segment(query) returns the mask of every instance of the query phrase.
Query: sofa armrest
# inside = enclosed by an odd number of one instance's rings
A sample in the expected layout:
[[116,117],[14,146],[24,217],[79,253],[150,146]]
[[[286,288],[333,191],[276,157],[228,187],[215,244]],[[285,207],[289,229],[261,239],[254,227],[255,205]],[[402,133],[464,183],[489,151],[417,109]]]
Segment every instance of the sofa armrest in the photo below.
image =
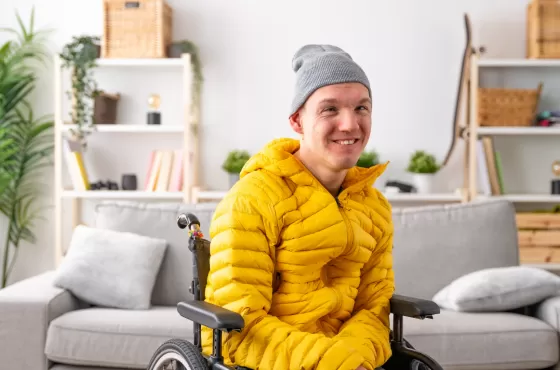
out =
[[11,369],[24,369],[47,370],[49,363],[44,353],[48,326],[51,321],[67,312],[78,309],[80,305],[79,300],[65,290],[55,287],[53,283],[54,271],[50,271],[13,284],[0,291],[0,358],[2,362],[2,368]]
[[535,317],[545,322],[560,332],[560,296],[551,297],[546,299],[535,307],[534,314]]

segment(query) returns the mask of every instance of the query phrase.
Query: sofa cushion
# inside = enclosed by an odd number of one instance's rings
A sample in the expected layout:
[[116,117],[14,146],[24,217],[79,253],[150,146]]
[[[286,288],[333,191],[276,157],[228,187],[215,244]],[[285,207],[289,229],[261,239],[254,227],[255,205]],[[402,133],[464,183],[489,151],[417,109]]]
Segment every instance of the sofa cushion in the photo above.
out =
[[492,269],[485,269],[470,273],[455,280],[435,295],[433,301],[443,308],[457,311],[474,312],[480,312],[484,311],[491,312],[511,310],[535,304],[560,293],[560,280],[559,276],[543,269],[525,266],[512,266]]
[[[396,289],[399,294],[427,299],[431,299],[437,292],[457,278],[471,272],[487,268],[513,266],[519,264],[517,240],[517,230],[514,205],[504,200],[494,200],[486,202],[475,202],[460,204],[424,206],[413,208],[393,209],[394,234],[393,261]],[[437,266],[437,273],[432,273],[434,266]]]
[[193,341],[193,323],[180,316],[175,307],[155,306],[148,310],[124,310],[105,308],[90,308],[69,312],[52,321],[48,329],[45,350],[46,356],[52,361],[65,364],[146,369],[149,362],[158,347],[165,341],[172,338],[178,338]]
[[209,226],[215,207],[214,203],[189,204],[177,203],[143,203],[120,201],[107,201],[96,205],[95,227],[134,233],[151,237],[166,239],[168,246],[152,294],[152,305],[174,306],[181,301],[192,298],[189,289],[192,278],[192,255],[188,248],[188,238],[187,231],[178,228],[176,218],[180,213],[191,212],[199,219],[204,237],[209,238]]
[[151,297],[154,286],[167,246],[166,240],[159,238],[152,238],[132,233],[88,227],[81,224],[74,229],[68,253],[57,270],[54,281],[54,285],[68,290],[85,302],[100,306],[127,309],[148,309],[151,305]]
[[559,359],[559,348],[558,333],[545,323],[532,317],[511,313],[469,313],[446,310],[442,310],[440,314],[434,316],[433,320],[421,320],[410,318],[404,318],[404,336],[418,350],[429,354],[447,370],[490,369],[533,369],[544,368],[554,365]]

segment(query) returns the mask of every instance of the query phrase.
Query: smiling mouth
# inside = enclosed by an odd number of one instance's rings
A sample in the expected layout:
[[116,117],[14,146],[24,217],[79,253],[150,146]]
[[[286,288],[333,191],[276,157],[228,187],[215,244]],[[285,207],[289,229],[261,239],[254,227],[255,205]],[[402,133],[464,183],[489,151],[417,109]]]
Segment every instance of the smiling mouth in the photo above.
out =
[[335,143],[342,145],[352,145],[358,142],[358,139],[347,139],[345,140],[334,140]]

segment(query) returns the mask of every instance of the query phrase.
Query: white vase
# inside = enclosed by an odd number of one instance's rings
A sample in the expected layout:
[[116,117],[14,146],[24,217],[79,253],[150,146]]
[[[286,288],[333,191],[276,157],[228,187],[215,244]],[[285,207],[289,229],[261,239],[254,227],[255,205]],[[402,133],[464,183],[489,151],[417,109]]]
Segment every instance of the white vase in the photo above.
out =
[[420,173],[413,173],[413,181],[418,193],[424,193],[422,194],[432,193],[434,188],[434,181],[435,177],[434,174]]
[[240,174],[238,173],[229,173],[228,176],[229,180],[229,184],[230,188],[234,186],[237,182],[238,180],[239,182]]

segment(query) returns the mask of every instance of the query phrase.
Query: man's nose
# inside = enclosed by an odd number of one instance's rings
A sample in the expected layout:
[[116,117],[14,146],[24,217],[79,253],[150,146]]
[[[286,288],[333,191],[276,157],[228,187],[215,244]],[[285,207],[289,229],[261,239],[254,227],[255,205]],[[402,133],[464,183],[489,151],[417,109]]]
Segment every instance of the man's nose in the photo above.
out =
[[345,111],[340,117],[339,125],[339,130],[344,131],[352,131],[356,130],[359,126],[359,119],[353,111]]

